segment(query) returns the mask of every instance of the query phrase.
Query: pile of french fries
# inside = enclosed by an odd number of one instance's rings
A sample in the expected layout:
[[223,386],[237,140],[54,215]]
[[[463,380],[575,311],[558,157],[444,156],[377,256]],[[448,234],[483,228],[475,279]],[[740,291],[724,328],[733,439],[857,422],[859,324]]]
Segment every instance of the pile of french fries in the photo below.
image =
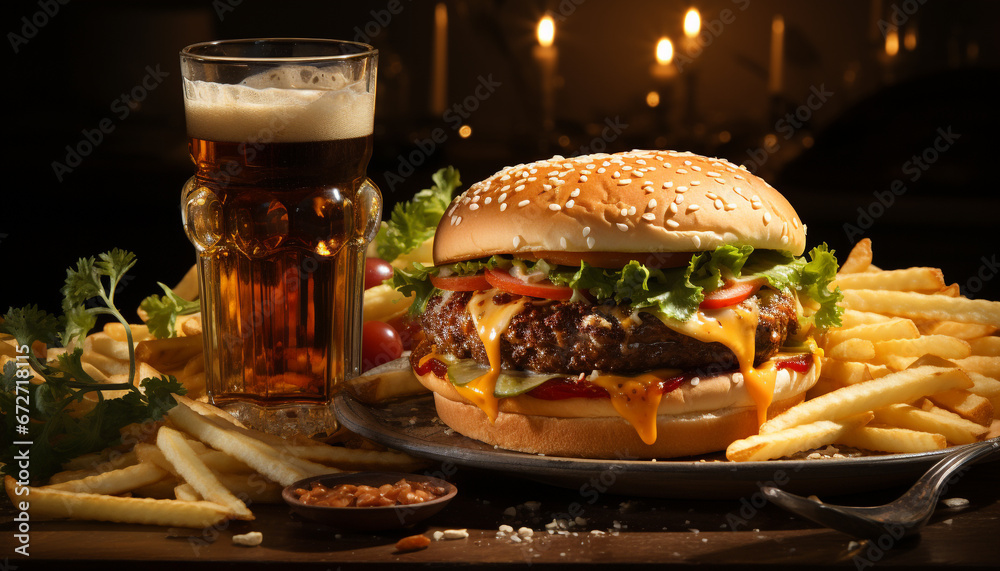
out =
[[961,295],[957,284],[946,285],[940,269],[916,267],[886,272],[873,265],[870,239],[860,241],[843,263],[835,284],[844,291],[842,326],[825,331],[816,341],[822,350],[820,379],[805,401],[761,425],[759,434],[733,443],[726,451],[728,460],[751,461],[780,458],[834,444],[879,453],[910,453],[937,450],[1000,435],[1000,336],[995,335],[1000,324],[1000,302],[969,299]]
[[[35,520],[67,518],[179,527],[203,528],[231,519],[254,520],[250,506],[256,503],[281,503],[281,488],[310,476],[354,470],[412,471],[423,466],[422,462],[401,452],[359,449],[330,445],[306,438],[282,438],[246,428],[225,412],[210,405],[183,397],[175,397],[179,404],[171,409],[164,421],[142,435],[147,441],[138,443],[129,451],[111,450],[79,457],[65,465],[66,471],[53,475],[47,485],[29,488],[30,508],[30,517]],[[10,500],[17,504],[18,483],[8,475],[4,484]]]

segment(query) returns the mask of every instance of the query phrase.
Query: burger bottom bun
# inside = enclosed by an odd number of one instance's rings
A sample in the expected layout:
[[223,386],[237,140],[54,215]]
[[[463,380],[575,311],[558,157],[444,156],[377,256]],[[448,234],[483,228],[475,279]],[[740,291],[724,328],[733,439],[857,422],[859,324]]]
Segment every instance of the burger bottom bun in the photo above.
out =
[[[662,404],[657,419],[657,440],[651,445],[644,444],[630,423],[615,412],[608,399],[566,399],[559,401],[545,401],[523,395],[501,401],[501,408],[495,423],[490,423],[484,411],[460,397],[448,381],[429,375],[419,375],[420,382],[434,392],[437,414],[442,421],[460,434],[504,449],[545,455],[605,459],[641,459],[689,456],[724,450],[730,443],[758,433],[757,412],[755,405],[726,407],[708,411],[699,410],[689,401],[691,411],[678,414],[664,414]],[[768,410],[768,419],[803,401],[805,393],[816,381],[819,372],[814,365],[806,374],[793,372],[778,379],[774,401]],[[604,405],[609,413],[603,416],[593,416],[594,410],[583,410],[581,416],[553,416],[545,413],[545,404],[558,404],[561,412],[573,404],[597,406]],[[737,392],[745,392],[742,382],[736,383],[730,380],[732,374],[718,375]],[[690,386],[686,384],[674,392],[683,391]],[[518,409],[532,411],[528,415]]]

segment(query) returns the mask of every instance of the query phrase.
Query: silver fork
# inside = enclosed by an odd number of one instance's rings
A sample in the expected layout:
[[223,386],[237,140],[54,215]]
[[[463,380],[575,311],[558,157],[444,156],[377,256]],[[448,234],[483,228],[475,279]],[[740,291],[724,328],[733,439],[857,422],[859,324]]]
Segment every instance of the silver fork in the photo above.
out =
[[944,487],[953,473],[968,464],[1000,453],[1000,437],[965,446],[947,455],[930,468],[902,497],[888,504],[872,507],[853,507],[834,505],[792,494],[771,486],[762,486],[761,491],[769,500],[783,508],[825,526],[859,538],[877,539],[887,534],[896,539],[918,533],[931,517]]

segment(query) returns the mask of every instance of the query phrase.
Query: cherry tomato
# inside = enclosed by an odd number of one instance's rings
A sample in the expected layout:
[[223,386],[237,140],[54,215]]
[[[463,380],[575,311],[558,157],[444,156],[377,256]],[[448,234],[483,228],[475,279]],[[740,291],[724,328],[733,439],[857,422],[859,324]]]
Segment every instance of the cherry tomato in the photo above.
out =
[[449,291],[475,291],[491,289],[491,286],[483,273],[470,276],[453,276],[441,277],[432,275],[429,280],[436,288]]
[[705,295],[705,298],[700,305],[700,309],[716,309],[735,305],[745,300],[755,293],[766,281],[762,279],[757,280],[739,282],[735,281],[726,284],[722,287]]
[[366,290],[382,284],[384,280],[389,279],[393,277],[393,267],[387,262],[379,258],[366,257],[365,268],[364,287]]
[[572,297],[573,289],[567,286],[557,286],[546,280],[541,282],[529,283],[519,280],[503,270],[486,270],[486,280],[495,287],[509,293],[555,300],[568,300]]
[[363,324],[362,339],[362,370],[366,371],[400,357],[403,351],[403,343],[398,333],[393,327],[386,323],[378,321],[370,321]]
[[418,335],[422,335],[422,330],[418,320],[411,318],[408,314],[404,314],[391,319],[387,323],[391,326],[398,332],[402,342],[404,350],[412,350],[416,343]]

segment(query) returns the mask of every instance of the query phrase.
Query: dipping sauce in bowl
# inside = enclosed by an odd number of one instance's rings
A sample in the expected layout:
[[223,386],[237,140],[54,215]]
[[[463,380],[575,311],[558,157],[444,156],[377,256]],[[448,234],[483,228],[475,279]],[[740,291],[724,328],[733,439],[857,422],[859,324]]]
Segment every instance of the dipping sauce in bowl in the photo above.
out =
[[380,486],[345,484],[328,487],[320,481],[313,481],[309,490],[301,488],[292,491],[300,501],[307,505],[343,508],[344,507],[377,507],[418,504],[445,496],[449,491],[447,487],[435,484],[431,481],[412,481],[404,478],[392,484],[384,484]]
[[308,478],[294,483],[283,490],[283,498],[296,514],[314,521],[349,530],[372,531],[406,527],[428,518],[443,509],[457,493],[457,488],[447,481],[425,475],[394,472],[359,472],[332,474]]

